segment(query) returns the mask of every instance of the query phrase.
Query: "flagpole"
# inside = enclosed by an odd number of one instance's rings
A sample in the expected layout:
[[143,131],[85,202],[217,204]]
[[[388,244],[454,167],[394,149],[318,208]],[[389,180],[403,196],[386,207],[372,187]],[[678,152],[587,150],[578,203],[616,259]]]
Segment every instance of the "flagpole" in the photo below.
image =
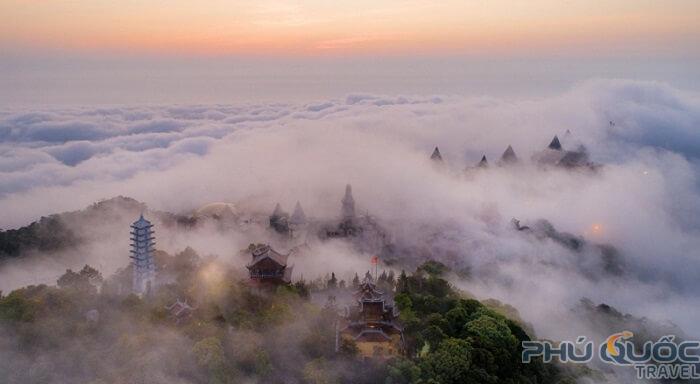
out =
[[378,279],[378,262],[379,256],[375,255],[371,257],[371,265],[372,263],[375,267],[375,283]]

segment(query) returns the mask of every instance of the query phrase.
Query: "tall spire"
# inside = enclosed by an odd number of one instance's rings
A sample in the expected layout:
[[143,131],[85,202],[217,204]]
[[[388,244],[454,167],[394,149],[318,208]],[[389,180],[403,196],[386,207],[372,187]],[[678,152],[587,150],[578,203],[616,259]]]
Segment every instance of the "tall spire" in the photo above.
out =
[[284,215],[285,213],[282,208],[280,204],[281,203],[277,203],[275,207],[271,216],[274,217],[280,217]]
[[519,160],[518,159],[511,145],[509,145],[502,155],[500,160],[502,164],[511,164],[515,163]]
[[297,201],[292,215],[290,219],[290,223],[296,225],[302,225],[306,223],[306,216],[299,201]]
[[131,255],[133,271],[133,292],[140,295],[148,295],[152,293],[155,288],[155,266],[153,254],[155,243],[153,225],[141,215],[138,220],[131,225]]
[[549,149],[561,151],[562,149],[561,143],[560,142],[556,134],[548,146]]
[[441,162],[443,161],[443,159],[440,152],[438,147],[436,146],[430,158],[431,160]]
[[483,155],[480,161],[477,165],[477,167],[482,168],[487,168],[489,165],[487,159],[485,155]]
[[355,204],[354,199],[352,195],[352,188],[350,184],[347,184],[346,187],[345,195],[341,202],[342,202],[342,215],[343,219],[351,219],[355,217]]
[[284,211],[279,203],[277,203],[273,212],[269,218],[269,224],[276,232],[284,234],[288,233],[289,229],[289,215]]

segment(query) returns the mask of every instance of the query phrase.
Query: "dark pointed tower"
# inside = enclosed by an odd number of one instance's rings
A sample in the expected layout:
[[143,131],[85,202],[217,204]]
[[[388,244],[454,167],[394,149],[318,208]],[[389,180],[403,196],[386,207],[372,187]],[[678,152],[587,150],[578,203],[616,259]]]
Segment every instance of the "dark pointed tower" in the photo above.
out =
[[305,213],[299,201],[297,201],[294,210],[290,219],[290,224],[294,225],[299,226],[306,224],[307,220]]
[[487,159],[485,155],[483,155],[481,159],[477,165],[478,168],[488,168],[489,165]]
[[350,184],[347,184],[346,187],[345,195],[341,202],[342,204],[341,212],[343,220],[353,219],[355,216],[355,204],[354,199],[352,195],[352,188]]
[[282,217],[286,214],[279,203],[277,203],[271,215],[271,217]]
[[500,160],[501,164],[513,164],[518,162],[518,159],[511,145],[509,145],[502,155]]
[[562,150],[562,147],[557,135],[556,137],[556,134],[548,146],[549,149],[560,151]]
[[284,211],[278,202],[269,218],[269,222],[270,226],[278,233],[285,234],[289,232],[289,214]]
[[153,225],[141,215],[140,218],[131,225],[131,255],[133,271],[133,292],[140,295],[149,295],[155,288],[155,266],[153,254],[155,244]]
[[443,161],[443,159],[440,152],[438,147],[436,146],[430,158],[430,159],[434,161],[441,162]]

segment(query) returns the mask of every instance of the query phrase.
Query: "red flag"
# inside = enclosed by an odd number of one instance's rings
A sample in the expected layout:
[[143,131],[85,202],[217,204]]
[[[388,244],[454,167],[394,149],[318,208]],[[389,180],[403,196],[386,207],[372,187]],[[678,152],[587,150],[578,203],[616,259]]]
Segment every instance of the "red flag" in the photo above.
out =
[[378,264],[379,258],[378,256],[372,256],[371,260],[371,264],[376,265]]

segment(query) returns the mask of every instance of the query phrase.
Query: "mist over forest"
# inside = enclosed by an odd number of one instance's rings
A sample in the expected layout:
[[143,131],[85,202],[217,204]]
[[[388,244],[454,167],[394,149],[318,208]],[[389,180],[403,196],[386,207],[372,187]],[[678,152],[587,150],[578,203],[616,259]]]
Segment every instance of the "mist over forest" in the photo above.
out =
[[[698,290],[700,235],[700,96],[661,83],[620,80],[590,80],[554,96],[519,100],[458,96],[396,96],[361,94],[307,104],[173,105],[151,106],[0,108],[0,297],[1,373],[12,382],[362,382],[448,382],[440,362],[456,351],[488,357],[489,364],[472,360],[482,370],[475,382],[563,382],[632,382],[627,372],[592,365],[583,371],[571,368],[521,367],[516,341],[531,339],[572,340],[583,334],[596,341],[625,328],[654,338],[673,333],[686,338],[700,337],[700,297]],[[411,356],[386,365],[372,365],[358,378],[351,347],[339,357],[333,349],[332,312],[352,303],[347,292],[355,277],[373,273],[373,256],[378,256],[377,272],[399,308]],[[161,290],[152,302],[128,294],[130,225],[142,214],[154,225]],[[267,244],[290,256],[292,285],[265,298],[249,295],[244,287],[250,244]],[[363,234],[342,239],[323,235],[339,221],[346,185],[351,185],[357,216],[362,218]],[[301,205],[308,224],[303,233],[290,237],[271,226],[270,216],[278,203],[288,217]],[[164,307],[184,297],[197,309],[188,325],[173,324]],[[511,145],[515,157],[502,156]]]

